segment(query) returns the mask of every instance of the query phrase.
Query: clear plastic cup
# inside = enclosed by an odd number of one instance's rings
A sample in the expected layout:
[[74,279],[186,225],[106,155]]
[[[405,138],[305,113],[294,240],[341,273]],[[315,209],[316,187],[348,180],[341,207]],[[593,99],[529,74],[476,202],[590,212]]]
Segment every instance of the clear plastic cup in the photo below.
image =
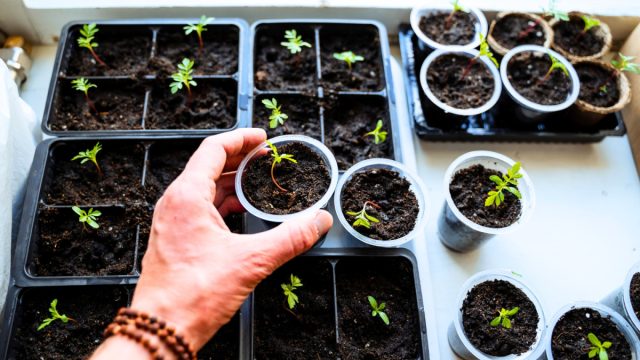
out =
[[297,142],[302,143],[312,149],[322,158],[329,169],[329,173],[331,177],[330,184],[325,194],[315,203],[307,209],[295,213],[280,215],[267,213],[255,207],[249,202],[244,193],[242,186],[242,177],[249,162],[258,157],[264,156],[268,156],[269,148],[266,142],[261,144],[249,152],[239,165],[235,180],[235,186],[236,194],[240,202],[249,213],[257,217],[266,221],[279,223],[297,217],[312,213],[326,206],[332,196],[338,181],[339,173],[338,166],[334,156],[330,150],[322,143],[310,137],[301,135],[286,135],[276,137],[269,140],[275,147]]
[[637,334],[640,335],[640,320],[635,314],[630,295],[631,285],[631,280],[636,273],[640,273],[640,262],[637,262],[630,270],[627,274],[625,279],[623,285],[614,291],[601,301],[599,302],[612,308],[625,317],[634,329]]
[[467,9],[470,15],[476,19],[475,26],[475,33],[473,39],[469,44],[463,45],[451,45],[441,44],[431,39],[421,30],[419,25],[421,18],[433,12],[445,11],[449,11],[452,9],[438,9],[427,6],[422,7],[414,7],[411,12],[410,17],[410,22],[412,29],[418,38],[431,49],[460,50],[464,50],[477,48],[480,44],[480,38],[477,34],[481,33],[486,38],[488,31],[488,23],[482,11],[476,8],[471,8]]
[[[334,198],[334,203],[337,217],[342,226],[355,238],[369,245],[388,248],[397,247],[406,243],[415,238],[417,231],[423,227],[427,216],[427,193],[425,187],[418,177],[401,163],[387,159],[374,158],[362,161],[354,165],[345,172],[338,183]],[[342,211],[342,205],[341,196],[345,185],[355,173],[371,169],[384,169],[398,172],[400,176],[406,179],[411,184],[410,188],[415,195],[418,203],[419,209],[414,228],[406,235],[397,239],[389,240],[379,240],[370,238],[360,233],[354,229],[346,218]]]

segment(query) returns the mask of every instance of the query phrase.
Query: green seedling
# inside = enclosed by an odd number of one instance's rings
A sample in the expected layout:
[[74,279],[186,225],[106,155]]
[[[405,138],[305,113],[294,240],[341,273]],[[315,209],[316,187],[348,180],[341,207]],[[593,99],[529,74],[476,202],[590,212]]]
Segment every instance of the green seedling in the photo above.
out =
[[604,94],[608,93],[608,89],[607,85],[603,85],[599,87],[599,92],[604,93]]
[[187,103],[190,104],[192,96],[191,86],[197,86],[196,80],[195,82],[192,75],[193,71],[194,61],[187,58],[184,58],[181,63],[177,65],[179,71],[171,75],[173,81],[170,85],[170,89],[172,94],[176,93],[184,87],[187,89],[188,97]]
[[450,28],[452,24],[451,23],[456,12],[466,12],[466,13],[470,12],[466,9],[461,5],[460,6],[459,0],[453,0],[451,3],[453,7],[452,11],[450,13],[446,19],[445,22],[445,28],[448,29]]
[[562,21],[569,21],[570,19],[568,13],[557,9],[555,5],[556,1],[557,0],[550,0],[549,2],[548,9],[542,9],[543,11],[543,15],[546,17],[551,17],[557,20]]
[[267,139],[266,144],[270,147],[271,151],[271,156],[273,157],[271,169],[271,177],[274,184],[283,192],[287,192],[287,190],[282,187],[277,181],[274,174],[275,166],[284,160],[287,160],[293,163],[297,164],[297,160],[290,154],[279,154],[276,147],[269,141]]
[[207,17],[203,14],[197,24],[190,23],[182,28],[185,30],[185,35],[188,35],[195,31],[198,37],[199,45],[200,52],[202,52],[204,45],[202,37],[202,33],[207,30],[205,26],[214,20],[214,18]]
[[490,178],[496,185],[495,189],[488,192],[488,196],[485,202],[485,207],[493,205],[497,207],[501,205],[504,201],[504,196],[503,191],[505,189],[514,195],[520,200],[522,196],[517,188],[518,183],[518,179],[524,176],[519,172],[521,167],[521,162],[516,162],[512,167],[508,169],[506,174],[504,174],[502,179],[496,175],[491,175]]
[[382,131],[383,123],[381,119],[380,118],[377,122],[376,127],[375,129],[369,132],[368,132],[364,135],[365,137],[369,136],[373,136],[374,138],[374,143],[377,144],[383,143],[386,139],[387,135],[387,131]]
[[501,326],[506,329],[511,329],[512,325],[510,317],[515,316],[519,311],[519,307],[514,307],[513,309],[507,310],[503,308],[499,311],[499,315],[490,322],[490,325],[493,327]]
[[470,59],[462,74],[461,79],[463,79],[467,76],[471,69],[473,65],[477,62],[479,58],[483,56],[491,60],[496,67],[499,68],[499,64],[497,60],[492,53],[484,35],[482,33],[478,33],[480,41],[479,51],[477,55]]
[[100,176],[102,176],[102,172],[97,160],[97,154],[102,148],[101,144],[98,141],[93,148],[89,150],[88,148],[86,151],[81,151],[70,160],[74,161],[77,160],[81,160],[80,163],[83,164],[89,161],[91,161],[96,167]]
[[288,304],[289,309],[293,309],[299,302],[299,297],[293,292],[303,285],[300,279],[291,273],[290,278],[290,283],[285,283],[281,284],[281,288],[282,288]]
[[79,215],[79,222],[81,222],[83,226],[83,230],[86,230],[86,224],[95,229],[99,228],[99,224],[97,222],[97,218],[103,214],[99,211],[91,208],[87,211],[82,210],[79,206],[73,206],[72,209],[75,213]]
[[77,40],[78,45],[88,49],[96,61],[103,66],[108,67],[106,63],[96,54],[95,50],[98,46],[98,43],[94,41],[96,33],[100,30],[94,22],[90,24],[85,24],[80,31],[81,36]]
[[352,65],[359,61],[364,61],[364,57],[357,55],[351,51],[346,51],[344,52],[338,53],[334,53],[333,56],[335,59],[346,62],[348,66],[349,70],[352,70]]
[[286,47],[290,52],[292,54],[300,53],[302,51],[302,47],[307,47],[311,48],[311,44],[308,43],[302,40],[302,36],[298,35],[295,29],[290,30],[286,30],[284,38],[288,41],[281,42],[281,46]]
[[557,58],[550,53],[547,53],[551,61],[551,64],[547,72],[543,78],[538,81],[538,84],[541,84],[548,80],[552,74],[555,70],[561,70],[567,78],[568,77],[570,76],[567,67]]
[[38,326],[37,331],[41,331],[55,321],[55,320],[59,320],[66,324],[69,321],[75,321],[75,320],[63,314],[62,315],[58,312],[57,307],[58,300],[54,298],[50,305],[49,310],[51,317],[46,319]]
[[582,34],[586,33],[587,32],[591,29],[600,25],[601,23],[599,20],[594,18],[587,15],[581,15],[581,19],[583,20],[584,24],[583,31],[582,29]]
[[588,333],[588,339],[592,346],[589,349],[588,357],[591,359],[596,357],[596,354],[599,358],[599,360],[609,360],[608,356],[607,351],[612,345],[612,343],[608,341],[601,342],[593,333]]
[[635,74],[640,75],[640,64],[631,62],[636,57],[632,56],[626,56],[621,53],[618,53],[619,60],[612,59],[611,64],[615,67],[618,72],[629,72]]
[[274,97],[271,100],[267,99],[262,99],[262,104],[269,110],[271,110],[271,113],[269,117],[269,127],[274,130],[279,125],[284,125],[284,121],[288,119],[288,115],[282,112],[281,111],[281,105],[278,105],[277,101]]
[[92,111],[97,114],[98,112],[90,98],[88,93],[91,88],[97,88],[97,85],[90,83],[87,79],[83,78],[79,78],[71,81],[72,88],[83,93],[87,102],[87,103]]
[[378,219],[366,213],[366,208],[368,204],[377,209],[381,207],[374,202],[370,201],[366,201],[363,206],[362,210],[358,212],[351,211],[347,211],[346,214],[350,216],[354,216],[355,220],[352,225],[355,228],[361,226],[370,229],[371,227],[371,223],[379,223]]
[[382,311],[386,308],[386,303],[382,302],[379,305],[375,298],[371,296],[368,296],[367,298],[370,305],[372,309],[372,316],[375,317],[377,316],[387,325],[391,324],[390,323],[389,319],[386,313]]

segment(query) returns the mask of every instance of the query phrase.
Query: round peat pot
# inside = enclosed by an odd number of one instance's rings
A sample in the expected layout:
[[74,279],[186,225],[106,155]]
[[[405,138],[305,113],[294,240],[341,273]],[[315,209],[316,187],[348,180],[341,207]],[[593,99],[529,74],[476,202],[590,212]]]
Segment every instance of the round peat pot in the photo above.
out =
[[419,47],[423,50],[425,44],[429,49],[463,50],[477,48],[480,44],[480,33],[486,37],[488,29],[487,21],[482,11],[476,8],[471,8],[467,9],[468,13],[474,21],[474,33],[468,43],[460,44],[450,44],[440,43],[428,36],[423,30],[420,25],[423,18],[434,14],[441,13],[447,17],[451,10],[439,9],[428,7],[414,7],[411,12],[410,17],[411,28],[420,40]]
[[634,310],[638,310],[640,313],[640,309],[634,309],[631,297],[632,283],[637,287],[640,287],[640,262],[634,265],[628,273],[622,286],[613,292],[600,302],[612,308],[625,317],[634,329],[639,336],[640,334],[640,319]]
[[[553,30],[545,20],[539,16],[531,13],[517,12],[502,12],[497,14],[495,19],[491,23],[487,40],[488,43],[495,52],[503,57],[508,51],[517,46],[527,44],[539,45],[549,49],[553,40]],[[516,32],[516,38],[510,32],[512,31]]]
[[[334,191],[338,180],[339,174],[338,165],[331,151],[322,143],[310,137],[301,135],[287,135],[275,137],[269,140],[274,146],[279,149],[284,146],[294,144],[300,144],[307,148],[311,149],[324,163],[328,170],[328,174],[330,177],[330,182],[325,192],[320,196],[318,200],[306,208],[292,213],[281,214],[265,211],[258,208],[250,201],[250,197],[245,192],[243,178],[254,161],[265,156],[271,156],[271,152],[267,143],[265,142],[250,151],[240,164],[238,168],[235,180],[235,188],[238,199],[245,209],[251,214],[263,220],[270,222],[280,223],[289,219],[312,213],[326,206]],[[267,184],[274,184],[267,172],[266,176],[268,180]],[[289,162],[283,159],[281,163],[276,165],[276,168]],[[299,161],[294,165],[301,165]]]
[[[355,238],[369,245],[388,248],[393,247],[397,247],[415,238],[417,231],[423,227],[427,214],[427,194],[424,185],[416,175],[402,164],[392,160],[375,158],[358,162],[346,171],[341,178],[338,184],[334,198],[334,203],[337,216],[342,226]],[[398,174],[400,178],[406,180],[409,184],[408,190],[414,195],[417,202],[418,210],[413,228],[400,237],[387,240],[374,239],[361,233],[354,228],[343,212],[343,193],[351,180],[360,174],[376,170],[394,172]],[[385,218],[380,217],[377,223],[372,222],[370,226],[374,227],[385,222]],[[379,173],[369,179],[383,179],[383,181],[387,181],[386,177]],[[378,214],[373,205],[365,206],[365,210]],[[384,205],[381,200],[379,204],[373,203],[381,208],[380,212],[385,216],[384,210]],[[380,185],[374,185],[369,187],[378,193],[378,190],[385,192],[386,189],[374,189]],[[391,193],[390,196],[399,199],[402,194],[398,193]],[[385,185],[390,185],[392,181],[388,181]],[[352,223],[355,218],[350,216]],[[371,199],[372,202],[379,199]],[[356,211],[361,209],[352,209]]]
[[[554,40],[552,44],[553,49],[559,52],[570,61],[574,62],[582,60],[593,60],[601,58],[610,51],[612,43],[612,34],[607,24],[596,18],[592,18],[600,21],[599,25],[591,29],[585,34],[581,33],[585,24],[582,16],[587,14],[579,12],[569,12],[569,21],[565,21],[557,19],[550,20],[549,24],[554,31]],[[600,45],[585,49],[583,45],[588,45],[594,42]]]
[[[574,103],[578,97],[580,92],[580,85],[578,76],[574,68],[569,61],[555,51],[536,45],[520,45],[510,50],[503,58],[500,65],[500,73],[505,91],[514,103],[516,116],[522,123],[537,123],[543,120],[547,115],[561,111],[566,109]],[[568,95],[558,103],[544,104],[537,103],[522,95],[516,88],[510,77],[509,68],[512,59],[518,59],[526,54],[531,54],[532,60],[548,59],[550,54],[559,60],[566,68],[569,74],[569,78],[571,82],[568,87]],[[534,82],[534,86],[538,86],[544,77],[544,73],[541,78],[536,80],[531,79],[527,82]],[[565,76],[562,70],[556,69],[551,76],[553,77],[557,73],[561,76]],[[549,89],[540,89],[539,92],[548,93]],[[551,78],[545,81],[552,81],[553,78]],[[529,64],[529,68],[533,67]]]
[[[603,328],[602,323],[602,319],[610,319],[621,334],[628,344],[630,351],[630,359],[635,360],[640,359],[640,341],[628,322],[619,314],[615,311],[607,306],[596,303],[588,302],[576,302],[562,307],[555,315],[549,324],[547,334],[544,341],[545,353],[543,359],[554,360],[553,345],[553,337],[559,322],[561,322],[566,316],[574,311],[585,311],[584,317],[589,321],[598,322],[597,326],[599,329]],[[580,326],[582,332],[581,336],[584,337],[581,341],[567,344],[568,338],[574,333],[564,332],[563,340],[565,345],[564,348],[579,346],[583,345],[587,347],[584,355],[585,359],[591,345],[587,338],[588,332],[593,332],[601,342],[612,341],[610,338],[606,338],[585,326]],[[610,353],[616,344],[608,349],[609,353],[609,359],[620,359]],[[600,316],[593,316],[597,313]]]
[[459,252],[467,252],[477,249],[488,240],[496,235],[508,234],[527,221],[533,212],[535,205],[535,195],[532,181],[524,169],[519,170],[523,177],[518,180],[518,189],[522,197],[520,201],[521,207],[520,214],[517,220],[508,226],[504,227],[491,227],[480,225],[466,217],[457,207],[450,192],[450,185],[457,172],[475,165],[480,165],[487,169],[498,171],[504,173],[514,165],[515,161],[501,154],[489,151],[474,151],[463,154],[451,163],[444,176],[444,183],[445,201],[438,220],[438,232],[441,242],[451,250]]
[[[456,301],[456,313],[452,322],[448,328],[448,341],[453,353],[466,360],[487,360],[502,359],[506,360],[525,359],[539,359],[544,351],[543,343],[546,329],[542,306],[532,290],[522,282],[519,276],[514,276],[513,272],[506,270],[487,270],[475,274],[464,283]],[[538,319],[535,334],[535,339],[531,344],[521,345],[523,353],[500,356],[487,354],[474,345],[474,341],[469,335],[469,328],[465,332],[464,319],[465,300],[472,294],[472,290],[478,286],[487,286],[484,291],[492,285],[500,289],[501,294],[495,293],[491,301],[500,298],[506,302],[502,304],[495,304],[500,308],[488,308],[487,311],[496,312],[491,314],[491,320],[498,315],[498,311],[502,308],[512,308],[518,305],[520,315],[530,317],[536,311]],[[514,299],[506,300],[506,291],[510,292],[509,296],[518,296],[520,300],[525,298],[529,300],[527,305],[522,302],[512,303]],[[510,329],[515,330],[516,324],[524,324],[525,319],[519,321],[518,313],[510,317],[513,327]],[[498,325],[495,330],[498,335],[502,325]],[[520,328],[518,334],[522,334],[524,330]],[[533,333],[532,329],[528,329],[527,333]],[[482,302],[481,298],[478,303]]]

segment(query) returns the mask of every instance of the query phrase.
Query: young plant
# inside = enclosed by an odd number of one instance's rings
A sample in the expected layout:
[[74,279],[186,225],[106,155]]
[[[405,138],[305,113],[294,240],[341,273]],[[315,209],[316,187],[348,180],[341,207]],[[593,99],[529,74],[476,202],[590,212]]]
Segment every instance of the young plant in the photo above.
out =
[[38,326],[37,331],[40,331],[48,326],[56,320],[59,320],[66,324],[69,321],[75,321],[75,320],[63,314],[62,315],[58,312],[57,307],[58,300],[54,298],[50,305],[49,310],[51,317],[46,319]]
[[281,284],[281,288],[282,288],[288,304],[289,309],[293,309],[299,302],[299,297],[293,292],[298,288],[303,286],[300,279],[291,273],[290,278],[290,283],[285,283]]
[[102,148],[101,144],[98,141],[91,150],[87,149],[86,151],[81,151],[70,160],[74,161],[77,160],[81,160],[80,163],[83,164],[87,162],[87,161],[91,161],[96,167],[101,177],[103,175],[100,167],[97,160],[97,154]]
[[567,78],[568,77],[570,76],[566,66],[557,58],[550,53],[547,53],[551,61],[551,65],[548,70],[544,77],[538,81],[538,85],[539,84],[543,83],[548,80],[553,72],[553,71],[557,70],[561,70]]
[[611,59],[611,63],[616,69],[620,73],[625,72],[629,72],[635,74],[640,75],[640,64],[631,62],[635,57],[631,56],[626,56],[621,53],[617,53],[620,60]]
[[600,21],[594,18],[587,15],[581,15],[581,19],[583,20],[584,24],[583,31],[582,29],[582,34],[586,33],[587,32],[591,29],[600,25]]
[[279,154],[276,147],[268,140],[266,142],[272,151],[271,156],[273,157],[271,169],[271,177],[274,184],[283,192],[287,192],[287,190],[282,187],[277,181],[274,174],[275,166],[284,160],[287,160],[293,163],[297,164],[297,160],[290,154]]
[[379,223],[378,219],[366,213],[366,208],[368,204],[377,209],[381,207],[374,202],[370,201],[366,201],[363,206],[362,210],[358,212],[351,211],[347,211],[346,214],[350,216],[354,216],[356,221],[351,225],[355,228],[361,226],[370,229],[371,227],[371,222],[375,223]]
[[96,54],[95,50],[98,46],[98,42],[92,41],[95,39],[95,35],[99,30],[95,22],[90,24],[85,24],[80,31],[81,36],[77,40],[78,45],[88,49],[96,61],[103,66],[108,67],[106,63]]
[[490,322],[491,327],[496,327],[500,325],[506,329],[510,329],[512,326],[510,317],[515,316],[519,311],[519,307],[514,307],[513,309],[507,310],[503,308],[499,311],[499,315]]
[[311,48],[311,44],[308,43],[302,40],[302,36],[298,35],[295,29],[290,30],[286,30],[284,38],[288,41],[281,42],[281,46],[286,47],[290,52],[292,54],[300,53],[302,51],[302,47],[307,47]]
[[359,61],[364,61],[364,57],[357,55],[351,51],[347,51],[339,53],[334,53],[333,56],[335,59],[346,62],[348,66],[349,70],[352,70],[352,64],[353,64]]
[[463,79],[467,76],[470,71],[472,67],[477,61],[482,56],[486,57],[493,62],[496,67],[499,68],[499,64],[497,60],[492,53],[484,35],[481,33],[479,33],[480,43],[479,51],[477,55],[470,59],[462,74],[461,79]]
[[600,360],[609,360],[608,356],[607,351],[612,345],[612,343],[608,341],[601,342],[593,333],[588,333],[588,339],[592,346],[589,349],[588,358],[595,358],[597,354]]
[[269,110],[271,110],[271,113],[269,117],[270,122],[269,123],[269,127],[274,130],[279,125],[284,125],[284,121],[288,119],[288,115],[281,112],[281,105],[278,105],[277,101],[274,97],[271,100],[267,99],[262,99],[262,104]]
[[215,19],[213,18],[207,17],[203,14],[197,24],[190,23],[182,28],[185,30],[185,35],[188,35],[195,31],[198,37],[199,45],[199,51],[202,52],[204,45],[202,37],[202,33],[207,30],[205,26]]
[[75,213],[79,215],[79,222],[82,222],[83,230],[87,230],[86,225],[87,223],[91,227],[95,229],[99,228],[99,224],[97,222],[97,217],[102,215],[100,211],[91,208],[87,211],[82,210],[79,206],[73,206],[72,209]]
[[488,196],[485,202],[485,207],[493,205],[497,207],[501,205],[504,201],[503,189],[509,191],[519,199],[522,197],[519,191],[516,187],[519,184],[517,179],[522,178],[523,174],[519,173],[521,166],[521,162],[517,162],[509,169],[508,169],[506,174],[504,174],[502,179],[496,175],[491,175],[490,178],[496,185],[495,189],[488,192]]
[[387,131],[382,131],[383,122],[380,118],[377,122],[376,127],[375,129],[365,134],[364,136],[373,136],[374,138],[374,143],[377,144],[383,143],[386,139],[387,135]]
[[196,80],[195,82],[192,75],[193,71],[194,61],[187,58],[184,58],[181,63],[177,65],[179,71],[171,75],[173,81],[170,85],[170,89],[172,94],[176,93],[184,87],[186,87],[188,95],[187,103],[190,104],[192,96],[191,86],[197,86]]
[[83,78],[79,78],[71,81],[73,89],[74,89],[83,93],[87,102],[87,103],[92,111],[97,114],[97,110],[94,105],[89,96],[88,93],[91,88],[97,88],[97,85],[90,83],[87,79]]
[[448,29],[450,28],[452,24],[451,23],[456,12],[461,12],[459,11],[468,13],[469,11],[459,4],[459,0],[453,0],[451,3],[453,7],[452,11],[446,19],[445,22],[445,28]]
[[386,308],[386,303],[382,302],[379,305],[375,298],[371,296],[368,296],[367,298],[370,305],[372,309],[372,316],[375,317],[377,316],[387,325],[391,324],[390,323],[389,319],[386,313],[382,311]]
[[557,9],[555,6],[556,0],[550,0],[549,3],[548,9],[542,9],[543,11],[543,15],[547,17],[551,17],[557,20],[562,21],[569,21],[570,19],[568,13],[565,12]]

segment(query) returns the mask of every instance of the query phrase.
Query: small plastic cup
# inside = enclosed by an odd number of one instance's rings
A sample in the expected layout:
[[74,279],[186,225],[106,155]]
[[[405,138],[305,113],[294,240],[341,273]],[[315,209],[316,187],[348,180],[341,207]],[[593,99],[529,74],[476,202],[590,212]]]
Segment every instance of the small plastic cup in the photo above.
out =
[[269,148],[266,142],[261,144],[249,152],[239,165],[235,180],[235,186],[236,194],[240,202],[249,213],[263,220],[276,223],[280,223],[290,219],[312,213],[326,206],[332,196],[338,181],[339,173],[338,166],[334,156],[330,150],[322,143],[310,137],[301,135],[286,135],[276,137],[269,140],[275,147],[297,142],[302,143],[312,149],[322,158],[329,169],[329,173],[331,177],[330,184],[326,192],[318,201],[308,208],[295,213],[280,215],[267,213],[257,208],[250,203],[244,193],[242,186],[242,178],[249,163],[257,157],[268,156],[268,152]]
[[477,34],[481,33],[486,38],[488,31],[488,23],[482,11],[476,8],[471,8],[467,9],[470,15],[476,19],[475,26],[475,33],[472,40],[469,44],[461,45],[453,45],[441,44],[428,37],[420,28],[420,21],[422,17],[434,12],[451,11],[448,9],[438,9],[426,6],[424,7],[414,7],[411,12],[410,17],[410,23],[413,31],[423,44],[426,44],[428,48],[434,50],[441,49],[458,51],[459,50],[465,50],[477,48],[480,44],[480,38]]
[[511,225],[501,228],[493,228],[480,225],[465,217],[456,206],[449,191],[449,185],[457,171],[474,165],[479,164],[489,169],[493,169],[504,173],[515,164],[515,161],[499,153],[488,151],[474,151],[463,154],[451,163],[444,176],[444,184],[445,202],[438,221],[438,233],[441,241],[446,247],[458,252],[467,252],[478,248],[495,235],[510,233],[529,219],[535,206],[535,196],[533,184],[526,171],[522,167],[520,173],[524,176],[518,180],[518,189],[522,196],[521,201],[521,214],[519,219]]
[[[342,226],[355,238],[369,245],[373,246],[389,248],[400,246],[415,238],[416,234],[423,226],[427,217],[427,193],[425,187],[418,177],[401,163],[387,159],[374,158],[362,161],[354,165],[345,172],[338,183],[334,199],[334,203],[337,217]],[[341,196],[345,185],[352,177],[356,173],[372,169],[384,169],[398,172],[400,176],[404,178],[411,183],[410,189],[415,195],[418,203],[419,209],[415,222],[414,228],[404,236],[393,240],[379,240],[370,238],[362,234],[355,230],[342,212],[342,205]]]
[[631,268],[626,277],[622,286],[615,290],[601,301],[599,302],[612,308],[625,317],[634,329],[637,334],[640,335],[640,320],[635,314],[630,295],[631,285],[631,280],[636,273],[640,273],[640,261]]
[[[545,323],[545,319],[542,306],[532,290],[526,285],[522,281],[519,277],[515,276],[513,272],[508,270],[497,269],[483,271],[475,274],[464,283],[455,304],[456,308],[456,312],[453,320],[449,327],[447,332],[449,345],[454,353],[465,360],[489,360],[502,359],[506,360],[527,359],[538,359],[544,351],[543,341],[546,329]],[[536,340],[528,351],[519,355],[497,356],[493,356],[483,353],[472,344],[464,331],[463,322],[462,305],[467,296],[468,292],[476,285],[493,280],[502,280],[510,283],[519,289],[531,300],[534,305],[539,317]]]

